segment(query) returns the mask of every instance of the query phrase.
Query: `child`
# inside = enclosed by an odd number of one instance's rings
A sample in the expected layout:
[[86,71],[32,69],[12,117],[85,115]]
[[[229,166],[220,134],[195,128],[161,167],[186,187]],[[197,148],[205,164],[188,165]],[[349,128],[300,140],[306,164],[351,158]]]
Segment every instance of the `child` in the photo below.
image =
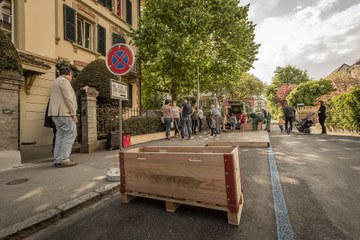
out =
[[217,135],[216,124],[217,126],[215,118],[212,114],[210,119],[211,121],[211,126],[210,124],[211,128],[211,135],[209,136],[213,136],[216,137]]
[[236,116],[232,113],[230,117],[230,126],[231,130],[235,131],[236,121]]
[[284,127],[283,129],[284,121],[282,116],[280,117],[279,118],[278,124],[281,131],[282,133],[284,129]]
[[245,127],[246,117],[244,113],[240,112],[240,130],[244,130]]

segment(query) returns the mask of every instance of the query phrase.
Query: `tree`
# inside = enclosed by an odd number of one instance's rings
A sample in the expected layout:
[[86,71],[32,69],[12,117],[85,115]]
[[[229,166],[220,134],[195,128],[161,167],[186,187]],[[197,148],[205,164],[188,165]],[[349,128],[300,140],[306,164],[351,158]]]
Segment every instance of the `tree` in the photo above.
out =
[[147,0],[144,5],[139,29],[132,32],[133,42],[139,47],[138,58],[142,64],[142,79],[143,89],[148,88],[165,93],[170,93],[174,101],[180,95],[187,95],[196,89],[197,79],[197,68],[199,67],[201,76],[200,80],[201,92],[214,91],[219,93],[223,91],[222,87],[225,82],[233,82],[239,80],[240,73],[248,71],[255,60],[255,56],[259,45],[254,42],[254,24],[247,19],[249,6],[238,6],[238,0],[219,0],[215,1],[203,0]]
[[[295,88],[295,84],[285,84],[278,88],[277,93],[275,99],[275,103],[282,105],[284,105],[286,101],[287,96],[289,95],[291,91]],[[291,103],[290,105],[292,105]]]
[[292,91],[291,92],[287,98],[288,103],[291,105],[295,106],[299,103],[304,103],[304,105],[308,106],[312,106],[316,104],[316,102],[317,98],[323,95],[335,90],[330,80],[325,79],[321,79],[317,81],[310,81],[303,83],[300,84]]
[[295,86],[302,83],[306,82],[310,80],[306,70],[304,71],[300,69],[295,66],[288,65],[284,67],[276,67],[273,78],[272,77],[272,82],[267,88],[265,92],[265,96],[267,100],[269,110],[275,115],[280,115],[281,111],[278,110],[281,109],[281,102],[278,102],[279,99],[277,99],[278,89],[284,85],[289,85],[293,84]]
[[238,81],[235,82],[230,85],[228,89],[231,99],[236,99],[241,100],[245,102],[249,101],[254,95],[258,96],[262,94],[264,92],[266,85],[255,76],[251,74],[247,73],[243,73]]

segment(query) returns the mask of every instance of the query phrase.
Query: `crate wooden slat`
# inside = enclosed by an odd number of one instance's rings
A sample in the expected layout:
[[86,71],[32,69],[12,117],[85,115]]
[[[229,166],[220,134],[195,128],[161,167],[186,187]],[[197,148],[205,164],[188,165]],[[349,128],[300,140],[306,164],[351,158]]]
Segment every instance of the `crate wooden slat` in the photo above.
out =
[[[146,147],[133,149],[120,153],[121,183],[122,202],[129,202],[135,197],[143,197],[156,199],[165,201],[168,211],[175,211],[180,204],[185,204],[222,210],[228,212],[228,220],[230,224],[239,225],[243,198],[240,177],[240,170],[238,150],[236,147],[163,147]],[[235,219],[239,218],[239,221],[229,220],[231,218]]]

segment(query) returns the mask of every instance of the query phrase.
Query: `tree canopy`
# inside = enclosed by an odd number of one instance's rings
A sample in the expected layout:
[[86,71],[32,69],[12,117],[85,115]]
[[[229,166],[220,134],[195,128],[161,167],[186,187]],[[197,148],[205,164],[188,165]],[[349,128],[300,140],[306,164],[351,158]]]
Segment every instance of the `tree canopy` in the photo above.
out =
[[254,30],[255,26],[248,18],[249,6],[239,6],[238,0],[219,0],[215,1],[205,0],[147,0],[144,5],[140,22],[140,29],[132,31],[133,43],[139,48],[138,57],[142,64],[142,88],[171,94],[173,101],[180,95],[189,95],[196,89],[197,79],[197,67],[200,71],[200,92],[214,91],[220,94],[225,83],[238,81],[242,73],[248,71],[256,59],[257,50],[259,46],[254,40]]

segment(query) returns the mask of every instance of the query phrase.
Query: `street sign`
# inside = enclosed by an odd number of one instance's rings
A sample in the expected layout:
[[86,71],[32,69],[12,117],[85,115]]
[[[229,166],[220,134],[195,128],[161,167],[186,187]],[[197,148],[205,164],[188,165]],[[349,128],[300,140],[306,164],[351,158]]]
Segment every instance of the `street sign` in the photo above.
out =
[[128,100],[128,85],[124,83],[117,81],[113,79],[110,79],[110,94],[111,98],[115,99]]
[[108,52],[106,56],[106,64],[110,72],[111,72],[116,75],[124,75],[130,71],[134,64],[134,54],[132,50],[128,45],[124,44],[120,43],[122,44],[117,44],[112,47]]

